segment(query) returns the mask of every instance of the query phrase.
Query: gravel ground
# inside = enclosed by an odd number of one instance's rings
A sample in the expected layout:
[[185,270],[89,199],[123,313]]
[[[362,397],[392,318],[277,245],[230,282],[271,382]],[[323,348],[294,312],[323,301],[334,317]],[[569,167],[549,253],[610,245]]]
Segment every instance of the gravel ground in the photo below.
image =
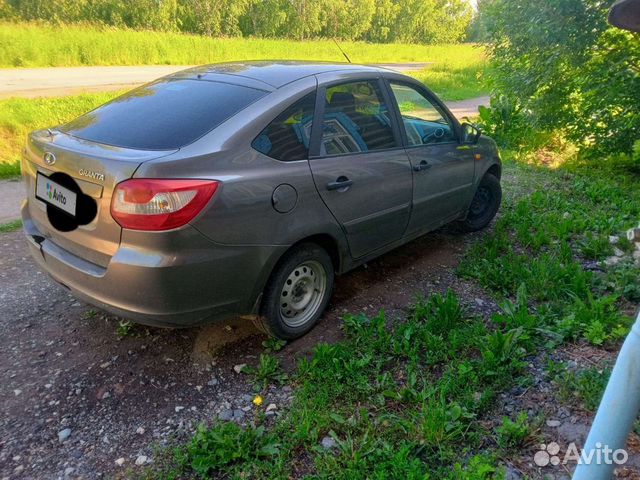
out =
[[[0,352],[0,479],[125,478],[155,460],[157,448],[188,439],[198,424],[219,418],[245,423],[262,408],[273,420],[287,409],[293,394],[289,386],[270,386],[260,408],[253,405],[254,392],[248,378],[234,369],[241,364],[256,365],[265,338],[254,329],[250,321],[237,319],[200,328],[177,330],[136,327],[125,337],[118,336],[119,319],[96,311],[78,300],[36,268],[28,253],[21,231],[0,235],[0,336],[5,346]],[[337,279],[333,300],[318,326],[305,337],[287,345],[277,355],[287,371],[293,369],[297,360],[320,342],[333,342],[341,338],[340,317],[345,313],[375,313],[383,307],[390,318],[402,318],[418,293],[426,295],[452,288],[459,296],[468,311],[489,318],[499,307],[477,284],[459,279],[454,271],[468,244],[484,234],[458,235],[444,230],[423,237]],[[528,371],[533,381],[528,388],[517,387],[501,396],[499,404],[482,421],[495,428],[505,415],[513,418],[522,411],[543,419],[536,441],[502,459],[508,466],[508,479],[540,478],[569,480],[570,469],[561,466],[540,468],[532,461],[540,446],[537,441],[556,442],[563,446],[585,440],[592,414],[558,402],[555,387],[544,371],[548,358],[572,362],[576,368],[612,363],[618,351],[597,349],[583,345],[567,345],[529,360]],[[630,454],[630,463],[618,471],[617,478],[640,479],[640,439],[633,434],[627,447]]]
[[[107,478],[123,476],[138,464],[154,461],[154,447],[187,438],[200,422],[221,418],[248,421],[258,408],[252,405],[253,392],[246,376],[233,370],[237,364],[255,364],[265,339],[245,320],[240,319],[196,329],[171,330],[136,327],[130,335],[118,337],[118,319],[96,311],[78,300],[36,268],[28,254],[22,232],[0,234],[0,334],[5,348],[0,350],[0,373],[3,379],[0,391],[0,478]],[[462,251],[473,238],[440,231],[405,246],[353,272],[338,278],[332,303],[318,326],[304,338],[288,344],[278,355],[286,369],[319,342],[340,339],[339,318],[344,312],[376,312],[383,307],[390,316],[402,316],[417,292],[425,295],[451,287],[479,314],[496,308],[474,285],[456,279],[454,271]],[[260,409],[275,403],[275,417],[287,407],[291,393],[287,386],[270,388]]]
[[0,225],[18,219],[20,216],[20,207],[25,195],[25,189],[24,185],[20,179],[14,179],[10,180],[0,180]]

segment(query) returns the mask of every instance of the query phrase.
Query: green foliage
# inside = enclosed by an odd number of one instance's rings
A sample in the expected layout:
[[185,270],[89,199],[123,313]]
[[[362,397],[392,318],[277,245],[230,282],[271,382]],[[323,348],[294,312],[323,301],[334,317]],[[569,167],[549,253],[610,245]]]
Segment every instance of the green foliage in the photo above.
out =
[[505,372],[513,373],[521,370],[524,365],[522,359],[526,352],[522,344],[523,328],[517,328],[506,332],[496,331],[483,339],[480,344],[480,349],[485,368],[485,375],[492,377],[501,378]]
[[188,468],[201,478],[206,479],[214,472],[225,472],[232,468],[235,464],[246,463],[270,457],[279,453],[280,445],[275,435],[265,433],[265,429],[261,426],[256,428],[248,427],[244,429],[233,423],[226,422],[215,425],[211,428],[200,426],[191,442],[185,447],[177,450],[176,454],[179,464],[184,468]]
[[118,337],[123,338],[135,335],[136,324],[128,320],[119,320],[116,330]]
[[580,248],[583,256],[588,259],[602,260],[613,253],[613,248],[609,241],[608,236],[600,234],[595,234],[591,232],[587,232],[581,242]]
[[413,308],[413,317],[416,322],[426,322],[425,330],[430,333],[447,338],[449,334],[459,327],[463,319],[463,314],[462,309],[455,294],[449,289],[444,296],[437,294],[432,295],[427,301],[420,299]]
[[606,340],[616,340],[622,338],[627,334],[630,323],[630,319],[619,312],[616,306],[617,297],[612,295],[595,296],[589,291],[585,300],[574,295],[572,303],[567,304],[564,310],[564,316],[558,324],[559,329],[566,337],[575,338],[582,334],[586,340],[595,345],[601,345]]
[[[469,317],[462,309],[458,298],[451,291],[419,300],[406,319],[395,321],[392,326],[383,311],[376,316],[350,315],[344,318],[344,340],[332,345],[320,344],[315,347],[312,356],[301,360],[294,378],[297,385],[293,401],[288,411],[268,432],[262,428],[263,416],[255,416],[250,427],[243,429],[232,424],[218,424],[210,428],[201,427],[192,441],[175,452],[172,464],[174,469],[158,475],[167,478],[203,477],[256,478],[296,478],[298,459],[303,458],[315,466],[309,478],[356,479],[386,478],[397,479],[487,480],[504,478],[504,473],[482,439],[491,433],[479,418],[491,407],[497,392],[514,384],[519,372],[523,351],[521,343],[524,334],[489,332],[482,318]],[[522,424],[518,425],[502,435],[512,441],[521,437]],[[318,445],[326,435],[336,444],[328,449]],[[519,307],[512,305],[512,311],[503,314],[520,318]],[[260,364],[273,365],[264,356]]]
[[599,404],[611,373],[611,369],[591,367],[580,370],[570,370],[565,363],[552,363],[547,367],[547,371],[558,389],[558,395],[561,401],[565,402],[569,402],[589,411],[595,411]]
[[21,172],[20,165],[19,161],[14,161],[3,163],[0,157],[0,179],[12,178],[19,176]]
[[[209,37],[170,32],[140,31],[110,28],[97,25],[54,25],[35,23],[0,23],[0,67],[33,67],[95,65],[151,65],[160,64],[191,65],[235,60],[286,59],[334,61],[346,61],[332,40],[310,39],[303,41],[289,39],[222,37]],[[433,69],[443,75],[448,71],[456,72],[455,82],[480,83],[482,93],[487,93],[484,77],[476,79],[486,68],[483,48],[472,44],[433,45],[400,43],[400,39],[392,39],[396,43],[386,44],[358,41],[341,41],[340,45],[354,63],[377,63],[426,62],[430,63],[429,71]],[[261,9],[267,5],[259,4]]]
[[275,337],[269,337],[268,339],[262,342],[263,347],[268,351],[272,352],[276,352],[281,350],[286,344],[286,340],[281,340]]
[[507,477],[503,469],[496,467],[496,461],[494,458],[478,455],[472,457],[467,467],[463,468],[459,462],[454,465],[454,473],[453,480],[503,480]]
[[496,442],[501,449],[506,450],[516,449],[522,447],[532,432],[527,413],[525,412],[521,412],[514,421],[505,416],[499,426],[495,428],[496,436]]
[[624,297],[627,301],[640,303],[640,283],[638,280],[640,277],[640,268],[631,261],[623,261],[608,270],[606,276],[600,279],[598,286],[601,291],[612,291],[617,295]]
[[258,367],[244,367],[243,372],[251,376],[255,386],[257,389],[262,390],[266,389],[270,383],[283,383],[287,377],[286,373],[282,369],[279,360],[271,354],[261,354],[259,360]]
[[21,228],[22,226],[22,221],[20,220],[16,220],[11,222],[0,224],[0,233],[7,233],[15,231]]
[[607,20],[609,1],[555,0],[544,2],[531,2],[527,0],[487,0],[480,3],[481,15],[490,38],[490,50],[494,65],[493,81],[496,92],[507,98],[514,114],[506,118],[500,113],[501,105],[495,105],[493,115],[485,114],[485,122],[498,132],[509,131],[507,137],[512,139],[532,129],[559,130],[599,162],[603,152],[607,154],[618,152],[631,155],[640,125],[640,78],[638,67],[640,60],[640,43],[636,34],[609,27]]
[[62,0],[53,2],[44,0],[5,0],[0,5],[0,19],[27,21],[44,21],[56,24],[85,22],[140,30],[179,31],[210,36],[255,36],[304,39],[315,37],[369,40],[377,42],[395,42],[446,43],[462,41],[471,20],[472,10],[469,3],[462,0],[445,1],[439,0],[320,0],[312,2],[304,0],[221,0],[215,2],[200,0]]
[[[596,346],[622,338],[628,331],[630,319],[619,312],[618,300],[622,294],[633,299],[638,293],[638,269],[630,262],[624,262],[602,275],[585,269],[576,255],[577,251],[588,258],[601,259],[612,251],[607,235],[622,232],[639,217],[637,180],[627,182],[622,176],[559,173],[555,175],[547,170],[506,163],[505,171],[523,178],[527,186],[526,194],[507,199],[495,230],[470,248],[460,267],[460,274],[476,279],[484,286],[503,296],[517,296],[517,302],[505,302],[502,314],[494,316],[494,321],[509,330],[522,329],[520,344],[527,350],[531,349],[532,339],[541,335],[551,344],[567,339],[583,339]],[[523,298],[538,302],[537,315],[532,315]]]
[[527,128],[526,119],[519,104],[510,97],[503,95],[495,95],[491,97],[489,106],[479,106],[479,112],[478,125],[481,130],[489,135],[501,145],[513,147],[520,145],[523,140],[522,136]]

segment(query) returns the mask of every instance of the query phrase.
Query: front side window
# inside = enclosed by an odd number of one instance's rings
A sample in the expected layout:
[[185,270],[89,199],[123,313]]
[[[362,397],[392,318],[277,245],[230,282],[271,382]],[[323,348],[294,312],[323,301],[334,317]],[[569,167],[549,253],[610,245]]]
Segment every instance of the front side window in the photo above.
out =
[[168,79],[157,81],[138,88],[84,115],[61,127],[62,131],[78,138],[114,146],[136,149],[153,150],[171,150],[180,148],[198,139],[267,93],[265,91],[234,84],[188,79]]
[[393,148],[396,144],[390,121],[389,111],[376,81],[361,81],[342,84],[327,88],[326,93],[322,130],[322,137],[320,153],[323,156],[365,152]]
[[278,160],[287,161],[302,160],[308,158],[309,143],[314,112],[316,94],[315,92],[304,97],[289,107],[265,128],[252,143],[253,148],[266,155]]
[[391,83],[391,88],[398,105],[407,137],[408,145],[412,146],[451,142],[455,140],[455,133],[450,122],[437,105],[428,100],[424,95],[412,87],[405,84]]

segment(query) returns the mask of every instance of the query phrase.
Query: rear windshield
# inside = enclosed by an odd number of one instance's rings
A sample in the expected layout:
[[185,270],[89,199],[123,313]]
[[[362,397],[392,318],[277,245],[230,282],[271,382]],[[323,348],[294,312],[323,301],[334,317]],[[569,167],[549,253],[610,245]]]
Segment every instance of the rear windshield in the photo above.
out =
[[128,148],[152,150],[169,150],[179,148],[196,140],[259,98],[265,95],[265,91],[233,84],[187,79],[178,80],[161,80],[136,89],[82,116],[63,126],[61,130],[76,137],[104,144]]

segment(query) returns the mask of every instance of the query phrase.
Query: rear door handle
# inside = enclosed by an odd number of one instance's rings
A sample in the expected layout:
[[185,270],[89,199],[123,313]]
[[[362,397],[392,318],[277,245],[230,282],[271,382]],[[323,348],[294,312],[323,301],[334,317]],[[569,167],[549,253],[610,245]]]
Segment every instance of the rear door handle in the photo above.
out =
[[327,190],[340,190],[344,189],[345,190],[349,188],[349,187],[353,185],[353,181],[344,176],[340,176],[335,181],[327,183]]
[[413,166],[413,170],[416,172],[420,172],[420,171],[429,169],[431,166],[427,161],[423,160],[418,164]]

